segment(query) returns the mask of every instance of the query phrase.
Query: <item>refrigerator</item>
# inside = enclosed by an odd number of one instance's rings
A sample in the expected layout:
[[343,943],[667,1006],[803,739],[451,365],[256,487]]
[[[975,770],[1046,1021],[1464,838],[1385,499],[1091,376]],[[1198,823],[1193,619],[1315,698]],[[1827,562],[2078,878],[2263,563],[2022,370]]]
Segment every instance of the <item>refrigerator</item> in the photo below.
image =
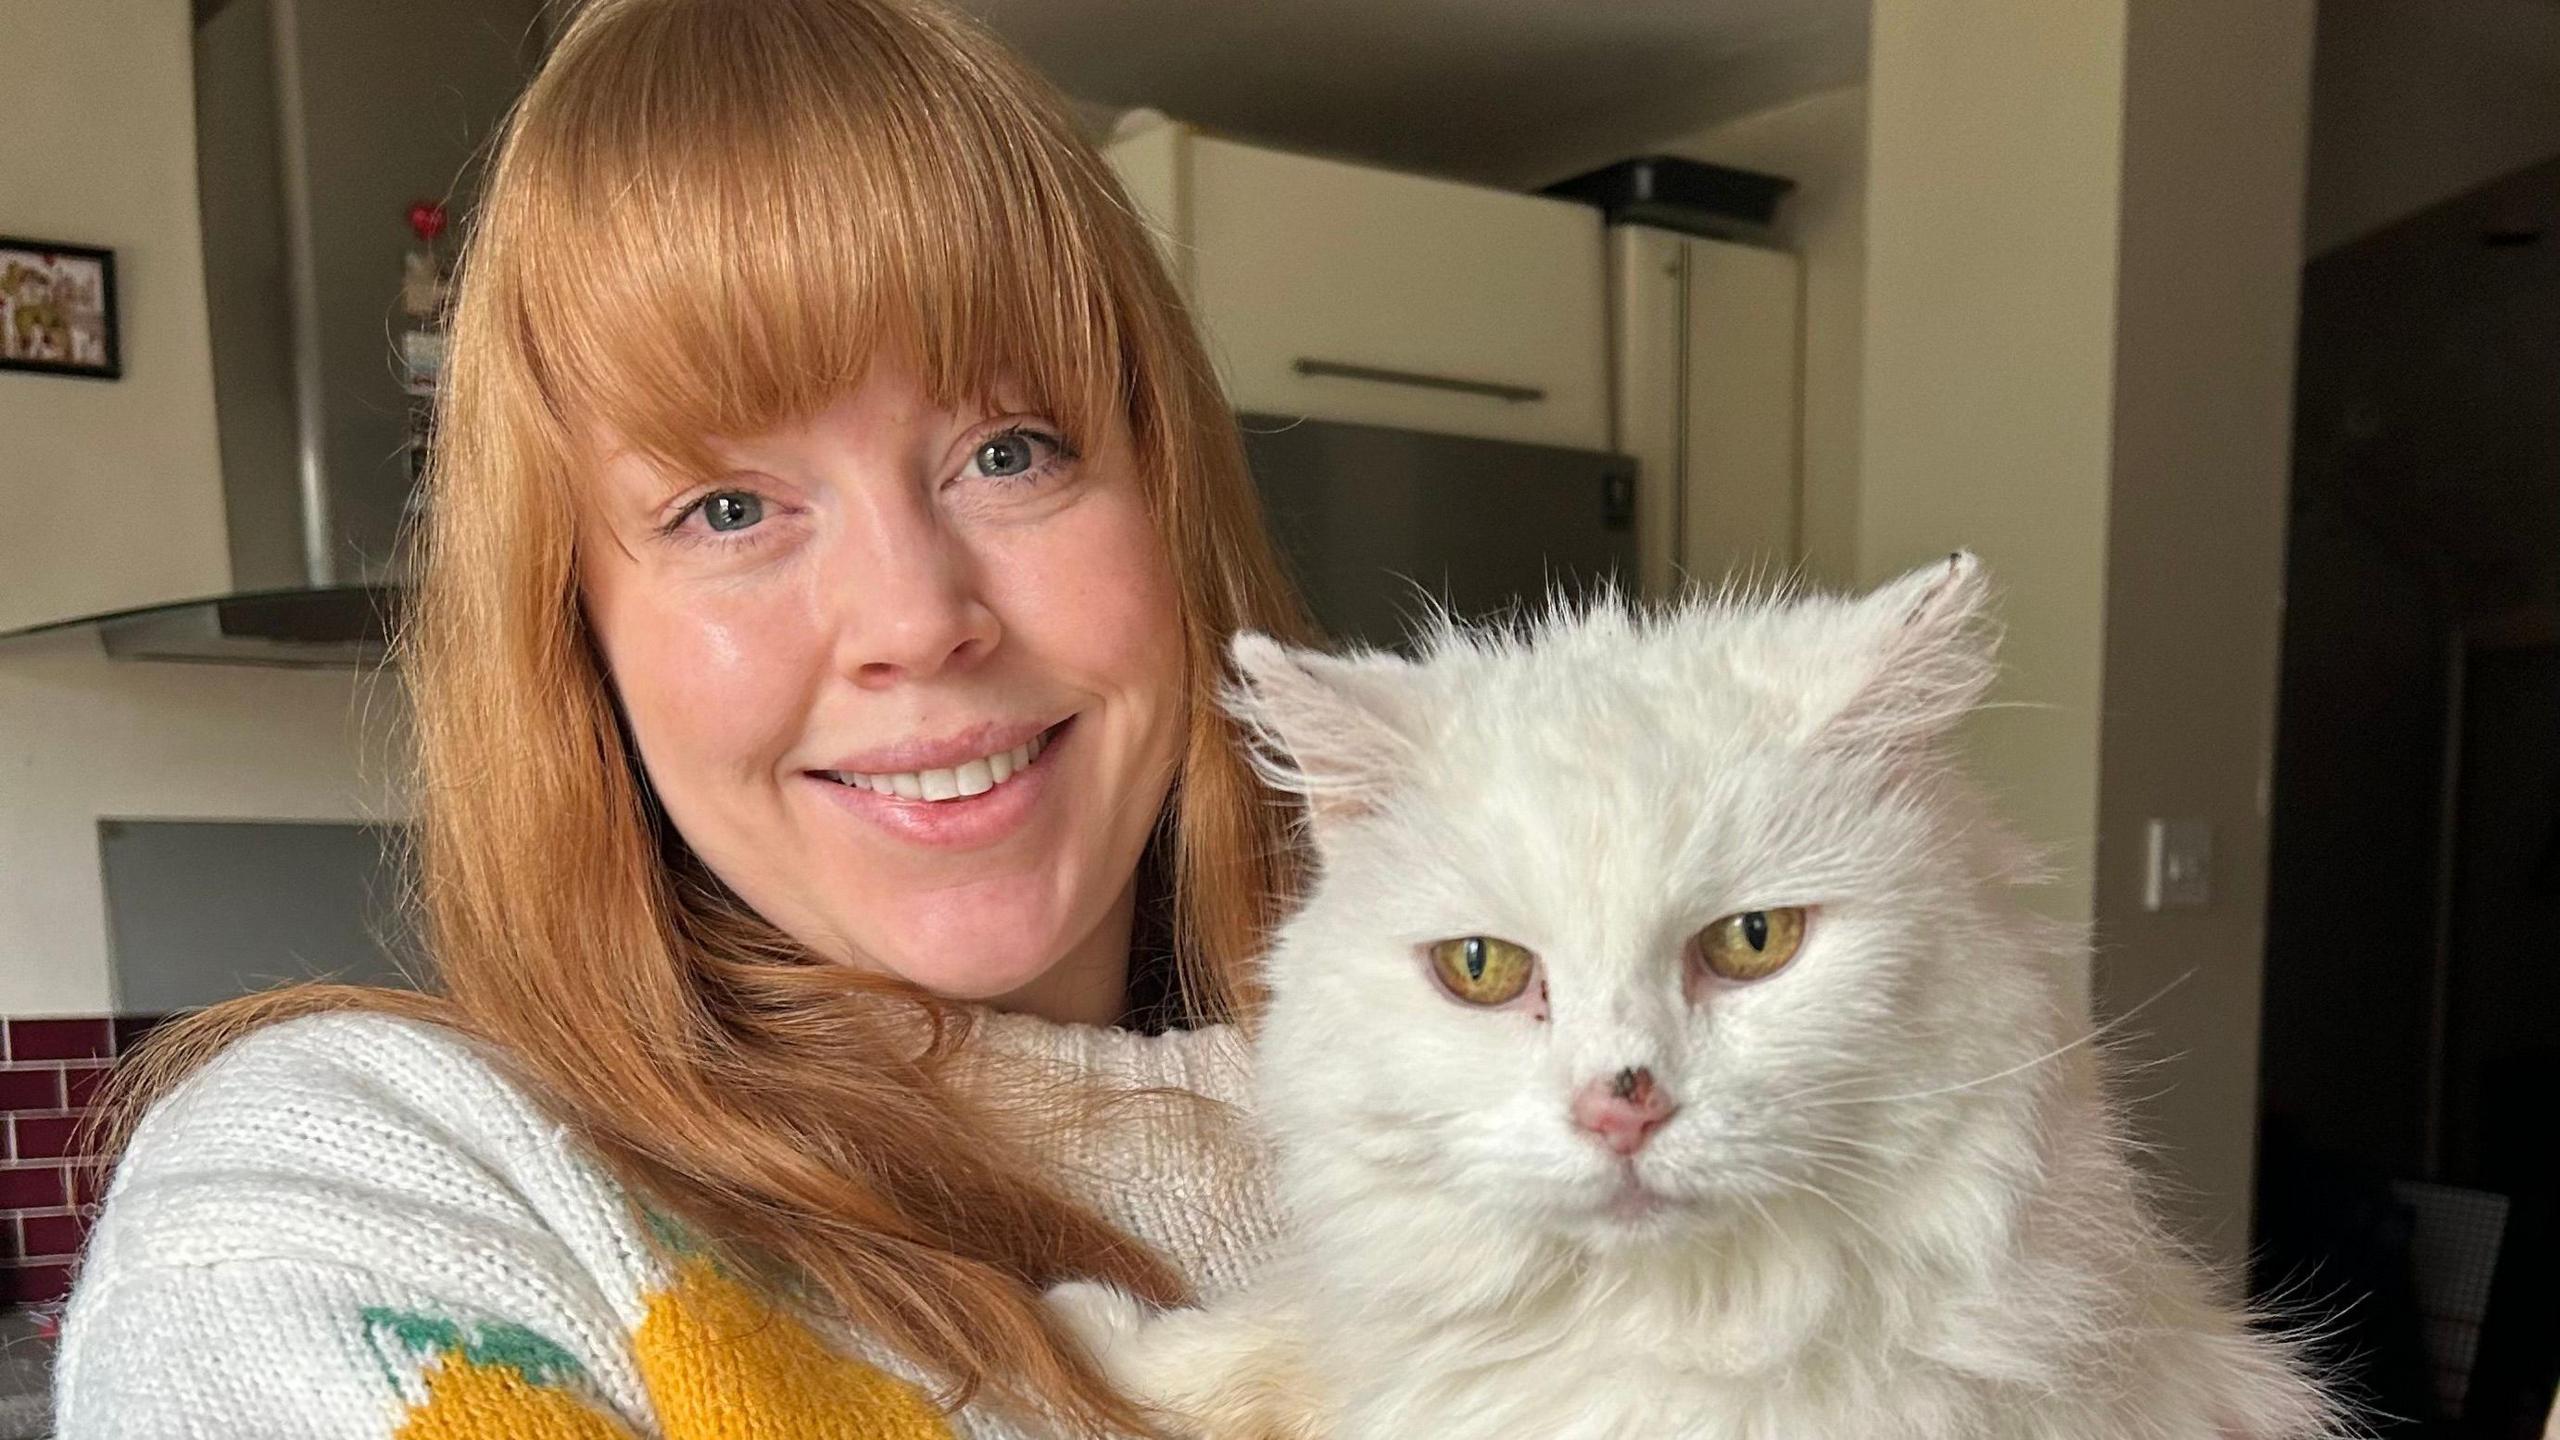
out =
[[1637,465],[1628,456],[1350,423],[1246,413],[1240,417],[1251,466],[1275,541],[1319,624],[1336,640],[1401,649],[1433,600],[1469,620],[1540,605],[1550,593],[1580,594],[1603,582],[1634,592],[1637,558]]

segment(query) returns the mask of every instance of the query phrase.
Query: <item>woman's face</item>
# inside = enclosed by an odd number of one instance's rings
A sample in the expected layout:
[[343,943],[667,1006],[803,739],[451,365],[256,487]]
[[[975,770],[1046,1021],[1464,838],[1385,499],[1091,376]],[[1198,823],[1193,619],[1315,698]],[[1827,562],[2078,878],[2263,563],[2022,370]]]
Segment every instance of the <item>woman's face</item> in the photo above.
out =
[[1141,494],[1125,431],[1067,438],[1043,415],[937,410],[909,370],[883,357],[860,388],[807,419],[713,445],[723,472],[708,480],[677,475],[608,438],[580,551],[582,599],[654,790],[684,839],[743,900],[815,953],[901,976],[939,994],[1094,1022],[1114,1018],[1123,1002],[1135,868],[1175,771],[1184,730],[1183,665],[1173,580]]

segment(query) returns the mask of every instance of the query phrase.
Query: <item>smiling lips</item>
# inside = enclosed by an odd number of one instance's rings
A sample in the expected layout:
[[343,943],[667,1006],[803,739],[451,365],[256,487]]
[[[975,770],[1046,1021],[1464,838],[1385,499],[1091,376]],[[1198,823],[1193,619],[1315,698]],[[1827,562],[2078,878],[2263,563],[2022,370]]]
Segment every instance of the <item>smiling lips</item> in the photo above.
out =
[[807,780],[831,803],[898,842],[932,849],[969,851],[997,844],[1022,831],[1043,807],[1041,796],[1058,779],[1055,753],[1062,743],[1072,748],[1075,716],[1043,728],[988,725],[956,737],[841,757],[832,769],[805,771]]
[[978,796],[1006,782],[1012,775],[1028,768],[1047,746],[1050,735],[1045,731],[1018,745],[963,761],[955,766],[875,774],[840,771],[817,772],[841,785],[905,799],[937,802]]

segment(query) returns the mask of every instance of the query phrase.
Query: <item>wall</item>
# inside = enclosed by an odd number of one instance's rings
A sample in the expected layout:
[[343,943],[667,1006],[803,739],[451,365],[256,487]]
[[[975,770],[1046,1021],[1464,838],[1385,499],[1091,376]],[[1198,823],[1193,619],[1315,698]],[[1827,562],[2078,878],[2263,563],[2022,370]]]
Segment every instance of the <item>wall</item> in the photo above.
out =
[[2054,847],[2062,878],[2043,898],[2060,916],[2087,918],[2096,798],[2120,197],[2126,0],[2055,6],[2040,0],[2000,0],[1964,7],[1879,6],[1872,38],[1861,467],[1853,578],[1867,584],[1962,546],[1982,553],[2005,597],[2004,681],[1972,737],[2006,809],[2031,838]]
[[[228,585],[196,197],[188,0],[8,0],[9,53],[22,58],[0,90],[0,233],[115,249],[125,376],[116,382],[0,372],[0,509],[0,632],[65,615],[217,592]],[[111,562],[100,564],[95,548],[63,540],[102,533],[116,536]]]
[[2560,154],[2560,7],[2549,0],[2321,0],[2318,19],[2306,253],[2318,255],[2505,174]]
[[1818,583],[1843,587],[1855,583],[1860,399],[1865,268],[1867,98],[1864,86],[1846,86],[1806,96],[1778,107],[1639,148],[1645,153],[1664,153],[1786,176],[1797,183],[1781,208],[1772,238],[1802,258],[1804,321],[1800,537],[1807,576]]
[[98,1014],[113,1011],[96,827],[99,818],[251,818],[281,820],[400,818],[393,762],[402,706],[394,683],[344,670],[286,671],[227,666],[109,662],[86,633],[22,639],[0,649],[0,1016]]
[[[2097,1008],[2108,1016],[2132,1014],[2127,1059],[2175,1061],[2132,1096],[2137,1124],[2168,1147],[2159,1158],[2179,1183],[2166,1199],[2222,1258],[2235,1263],[2249,1242],[2265,943],[2269,792],[2281,623],[2313,19],[2311,0],[2135,0],[2130,9],[2104,610],[2106,616],[2093,903]],[[2214,826],[2213,903],[2150,913],[2142,903],[2151,817],[2202,817]]]
[[[197,233],[188,0],[9,0],[9,29],[17,52],[46,56],[0,92],[0,231],[95,243],[117,249],[127,376],[115,383],[0,372],[0,514],[0,618],[36,594],[76,596],[84,582],[61,535],[111,532],[120,568],[151,577],[171,597],[217,591],[226,584],[213,404]],[[293,819],[391,817],[396,802],[381,778],[400,706],[388,687],[361,686],[351,671],[305,672],[106,662],[90,635],[74,633],[0,642],[0,1016],[101,1014],[111,1009],[95,823],[102,816]]]
[[[2128,1059],[2178,1058],[2144,1093],[2140,1118],[2184,1228],[2228,1265],[2245,1249],[2251,1184],[2265,831],[2263,799],[2272,709],[2312,25],[2310,0],[2230,6],[2219,0],[1989,0],[1966,8],[1879,6],[1873,33],[1856,576],[1871,582],[1962,544],[1982,552],[2005,593],[2004,680],[1969,736],[1977,765],[2029,838],[2048,846],[2060,873],[2040,903],[2094,928],[2093,1001],[2104,1016],[2146,1005],[2129,1027]],[[2152,816],[2202,816],[2218,830],[2212,906],[2159,916],[2140,910],[2143,823]]]

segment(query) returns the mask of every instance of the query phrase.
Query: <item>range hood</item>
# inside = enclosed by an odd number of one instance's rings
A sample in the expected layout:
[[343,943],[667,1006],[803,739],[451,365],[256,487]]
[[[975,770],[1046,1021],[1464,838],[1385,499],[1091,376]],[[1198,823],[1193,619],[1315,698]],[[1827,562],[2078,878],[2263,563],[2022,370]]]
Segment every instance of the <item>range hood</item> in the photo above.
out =
[[381,664],[406,591],[394,586],[338,586],[238,594],[111,613],[80,622],[94,627],[109,658],[319,668]]
[[415,498],[410,405],[394,356],[411,207],[424,199],[464,216],[477,189],[476,158],[529,77],[546,37],[543,0],[197,0],[193,8],[197,173],[230,589],[180,603],[144,603],[40,627],[93,626],[110,656],[305,667],[379,661],[401,598],[400,537]]

